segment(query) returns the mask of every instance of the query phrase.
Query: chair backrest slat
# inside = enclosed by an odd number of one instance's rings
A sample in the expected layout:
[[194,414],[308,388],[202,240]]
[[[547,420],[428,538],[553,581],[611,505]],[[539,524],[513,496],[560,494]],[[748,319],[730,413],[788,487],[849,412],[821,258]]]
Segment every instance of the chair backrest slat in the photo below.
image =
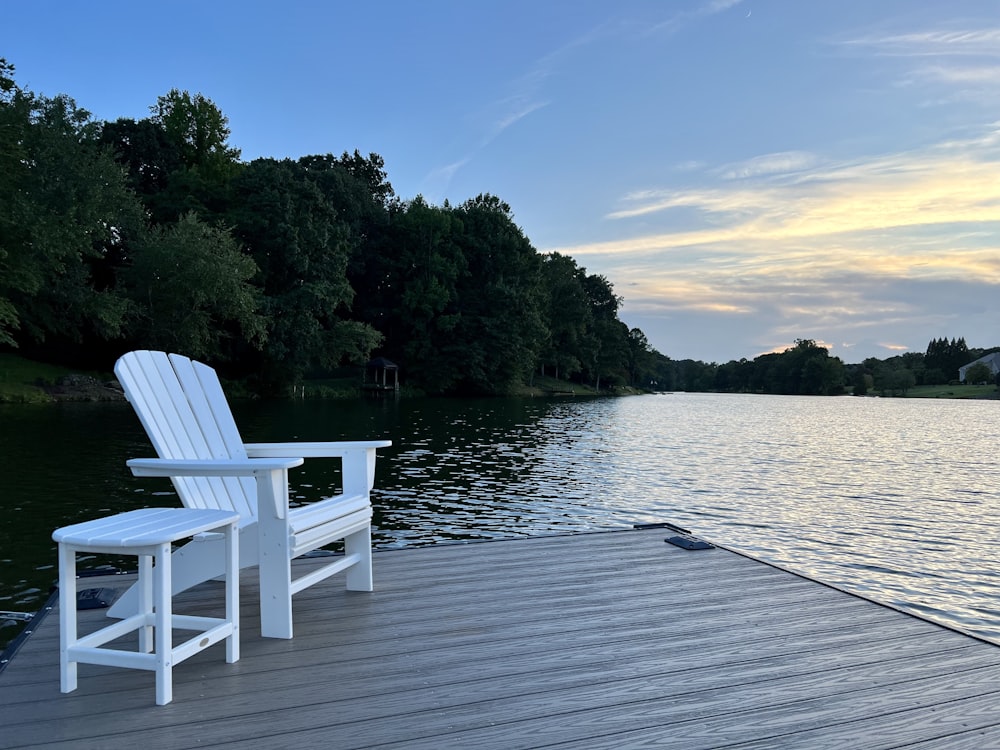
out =
[[[136,351],[125,355],[116,363],[115,372],[159,456],[174,459],[246,458],[245,449],[216,373],[212,368],[179,355],[150,351]],[[241,526],[256,520],[256,486],[253,478],[173,477],[172,481],[185,507],[235,510],[241,515]]]

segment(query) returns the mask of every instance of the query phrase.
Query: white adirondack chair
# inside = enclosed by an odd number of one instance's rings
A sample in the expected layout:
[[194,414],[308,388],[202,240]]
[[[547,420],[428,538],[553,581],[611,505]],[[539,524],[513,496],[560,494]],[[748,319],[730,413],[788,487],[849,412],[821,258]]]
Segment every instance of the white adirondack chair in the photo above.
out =
[[[214,369],[180,355],[138,350],[125,355],[116,363],[115,372],[160,458],[128,460],[127,464],[136,476],[169,476],[184,506],[194,508],[235,509],[240,515],[240,567],[259,565],[262,636],[292,638],[292,595],[345,569],[348,590],[369,591],[373,589],[370,528],[372,513],[369,490],[373,487],[376,449],[392,445],[388,440],[319,443],[243,444]],[[342,494],[297,508],[289,508],[288,471],[312,457],[339,457],[342,462]],[[224,558],[221,535],[203,535],[174,551],[172,557],[174,593],[223,574]],[[298,578],[292,579],[291,559],[339,540],[344,540],[345,555]],[[135,613],[138,601],[136,590],[130,589],[109,609],[108,616],[123,618]]]

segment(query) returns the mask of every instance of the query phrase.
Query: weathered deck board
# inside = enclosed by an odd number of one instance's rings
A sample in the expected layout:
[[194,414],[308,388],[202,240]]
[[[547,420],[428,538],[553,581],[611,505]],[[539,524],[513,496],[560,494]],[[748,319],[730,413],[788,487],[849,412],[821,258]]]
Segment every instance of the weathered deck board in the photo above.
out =
[[[576,535],[380,552],[376,555],[376,593],[343,592],[338,579],[302,592],[295,600],[295,638],[288,642],[259,638],[254,574],[244,574],[241,661],[228,666],[218,645],[174,668],[174,703],[154,706],[153,674],[81,664],[78,691],[58,694],[58,619],[51,615],[0,677],[0,747],[307,747],[504,748],[553,747],[619,748],[670,745],[691,748],[861,747],[974,748],[1000,746],[1000,648],[720,549],[688,552],[665,544],[661,530]],[[207,584],[176,599],[177,607],[208,614],[221,609],[221,585]],[[103,612],[93,612],[87,622],[104,624]],[[108,584],[91,578],[82,588]]]

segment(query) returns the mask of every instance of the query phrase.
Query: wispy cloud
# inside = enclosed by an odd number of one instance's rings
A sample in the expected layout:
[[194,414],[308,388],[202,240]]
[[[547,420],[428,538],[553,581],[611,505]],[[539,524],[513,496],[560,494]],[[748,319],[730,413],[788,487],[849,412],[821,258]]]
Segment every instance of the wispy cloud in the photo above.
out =
[[427,179],[437,182],[443,181],[446,182],[450,181],[453,175],[468,162],[468,158],[466,158],[437,168],[432,171]]
[[993,57],[1000,57],[1000,27],[988,29],[964,30],[932,30],[906,33],[863,36],[844,40],[838,43],[846,47],[871,49],[879,54],[905,56],[979,55]]
[[497,107],[499,111],[493,116],[492,120],[485,130],[479,145],[480,149],[486,147],[505,131],[530,114],[546,106],[549,102],[536,99],[531,95],[519,95],[508,100],[498,103]]
[[945,67],[941,65],[931,66],[925,66],[918,69],[920,76],[927,80],[951,84],[982,84],[990,86],[1000,86],[1000,64],[994,65],[962,66]]
[[925,103],[929,105],[946,105],[960,101],[977,101],[990,102],[1000,91],[1000,26],[981,29],[936,29],[897,33],[878,33],[847,38],[834,42],[835,46],[851,53],[885,58],[914,59],[906,71],[897,82],[898,86],[924,85],[936,93]]
[[675,33],[680,31],[688,24],[701,18],[721,13],[741,4],[744,0],[708,0],[708,2],[701,3],[691,10],[676,11],[663,21],[653,25],[648,29],[648,33]]
[[424,181],[441,182],[441,177],[445,178],[439,189],[443,191],[459,169],[474,160],[477,154],[487,148],[505,132],[534,113],[546,107],[551,103],[546,91],[546,85],[549,79],[573,51],[586,46],[605,33],[604,27],[598,27],[569,41],[538,59],[521,75],[516,77],[508,84],[506,92],[485,104],[479,111],[470,115],[471,129],[475,134],[472,139],[474,144],[469,147],[461,158],[455,160],[449,165],[434,169]]
[[702,12],[705,14],[713,14],[725,11],[742,3],[744,0],[711,0],[702,7]]
[[739,163],[727,165],[718,170],[719,174],[726,180],[752,178],[772,174],[787,174],[801,171],[814,166],[817,162],[817,157],[810,153],[794,151],[759,156]]
[[817,240],[839,234],[860,234],[905,228],[912,230],[1000,221],[1000,148],[995,131],[981,138],[947,143],[923,152],[888,155],[865,162],[822,165],[810,170],[807,165],[820,163],[818,157],[804,154],[762,156],[738,168],[727,167],[719,171],[728,183],[694,189],[645,190],[632,193],[624,197],[623,206],[607,214],[609,219],[623,220],[669,214],[674,209],[685,209],[702,218],[701,227],[672,228],[669,216],[663,216],[664,230],[620,241],[565,249],[569,254],[650,252],[703,245],[756,242]]
[[423,182],[440,182],[443,175],[445,188],[459,168],[471,162],[479,152],[487,148],[506,131],[534,113],[550,105],[551,101],[546,85],[551,76],[567,65],[574,54],[610,36],[646,34],[664,30],[677,31],[696,19],[719,14],[741,4],[745,0],[707,0],[693,9],[674,13],[666,20],[652,25],[618,17],[597,25],[586,32],[578,35],[534,61],[524,73],[511,81],[506,94],[491,101],[470,118],[479,134],[474,143],[461,158],[453,160],[451,165],[434,169]]

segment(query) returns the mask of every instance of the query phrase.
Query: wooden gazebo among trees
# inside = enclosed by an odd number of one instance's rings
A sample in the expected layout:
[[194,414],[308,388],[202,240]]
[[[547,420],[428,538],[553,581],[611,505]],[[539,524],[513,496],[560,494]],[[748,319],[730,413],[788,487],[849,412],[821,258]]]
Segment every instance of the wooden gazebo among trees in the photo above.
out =
[[365,365],[362,388],[367,391],[382,392],[395,392],[399,390],[398,365],[383,357],[375,357]]

